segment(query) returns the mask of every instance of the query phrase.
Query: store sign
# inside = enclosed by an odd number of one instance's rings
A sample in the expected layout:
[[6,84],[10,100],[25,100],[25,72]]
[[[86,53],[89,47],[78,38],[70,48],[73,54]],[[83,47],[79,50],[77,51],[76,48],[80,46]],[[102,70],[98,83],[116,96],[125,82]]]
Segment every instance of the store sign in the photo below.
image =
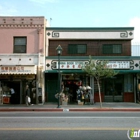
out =
[[[80,69],[87,63],[89,62],[87,61],[60,61],[60,69]],[[56,69],[58,69],[58,63],[57,61]]]
[[0,69],[0,74],[36,74],[36,67],[34,66],[1,66]]
[[[60,61],[60,69],[82,69],[82,67],[88,63],[90,62],[88,61]],[[123,61],[110,61],[107,63],[107,67],[113,69],[130,69],[130,61],[125,61],[121,60]],[[54,69],[58,69],[58,61],[54,61],[56,62],[53,62],[53,64],[52,68]]]
[[130,69],[130,61],[109,61],[107,65],[108,68],[115,69]]

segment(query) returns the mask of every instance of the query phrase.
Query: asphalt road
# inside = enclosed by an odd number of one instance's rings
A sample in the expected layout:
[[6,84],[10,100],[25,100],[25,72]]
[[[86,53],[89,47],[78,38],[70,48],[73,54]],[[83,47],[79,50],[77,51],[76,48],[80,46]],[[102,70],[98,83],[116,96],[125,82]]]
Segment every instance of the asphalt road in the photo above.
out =
[[[130,135],[132,128],[136,131],[140,129],[140,112],[0,112],[0,140],[129,140]],[[138,138],[131,138],[132,140],[136,139],[140,139],[140,135]]]

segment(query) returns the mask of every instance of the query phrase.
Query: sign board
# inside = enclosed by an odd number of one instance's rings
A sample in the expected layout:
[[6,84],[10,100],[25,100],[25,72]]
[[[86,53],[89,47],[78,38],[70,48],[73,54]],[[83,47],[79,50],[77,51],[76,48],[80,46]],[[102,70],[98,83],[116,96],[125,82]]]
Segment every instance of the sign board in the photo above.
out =
[[[87,61],[60,61],[60,69],[82,69],[83,66],[87,63],[89,62]],[[56,69],[58,69],[58,61],[56,64]]]
[[[90,62],[88,61],[60,61],[60,69],[82,69],[82,67],[88,63]],[[107,63],[107,67],[108,67],[112,69],[130,69],[130,61],[124,60],[117,60],[115,61],[110,61]],[[52,68],[54,69],[58,69],[58,61],[54,61],[53,64]]]
[[109,61],[107,65],[107,67],[111,68],[112,69],[130,69],[130,61]]
[[0,74],[36,74],[36,67],[34,66],[1,66],[0,69]]

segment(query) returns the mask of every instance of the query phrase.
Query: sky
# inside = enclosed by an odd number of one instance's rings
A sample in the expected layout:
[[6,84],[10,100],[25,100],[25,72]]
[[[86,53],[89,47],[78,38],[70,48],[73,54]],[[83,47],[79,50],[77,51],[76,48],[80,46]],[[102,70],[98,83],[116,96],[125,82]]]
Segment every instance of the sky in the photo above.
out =
[[134,27],[134,35],[133,44],[140,44],[140,0],[0,0],[0,16],[44,16],[49,23],[51,27]]

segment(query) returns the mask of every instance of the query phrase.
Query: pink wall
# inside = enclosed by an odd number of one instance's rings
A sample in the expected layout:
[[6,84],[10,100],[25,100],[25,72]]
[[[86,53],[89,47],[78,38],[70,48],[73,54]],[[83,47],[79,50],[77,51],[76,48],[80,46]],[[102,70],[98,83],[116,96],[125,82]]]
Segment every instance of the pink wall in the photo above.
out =
[[[44,36],[45,32],[44,33],[45,25],[44,18],[23,17],[0,17],[0,53],[13,53],[14,42],[14,38],[15,36],[19,37],[22,36],[26,36],[27,38],[27,53],[38,53],[41,52],[42,54],[45,47],[45,40]],[[14,20],[14,24],[13,22]]]

